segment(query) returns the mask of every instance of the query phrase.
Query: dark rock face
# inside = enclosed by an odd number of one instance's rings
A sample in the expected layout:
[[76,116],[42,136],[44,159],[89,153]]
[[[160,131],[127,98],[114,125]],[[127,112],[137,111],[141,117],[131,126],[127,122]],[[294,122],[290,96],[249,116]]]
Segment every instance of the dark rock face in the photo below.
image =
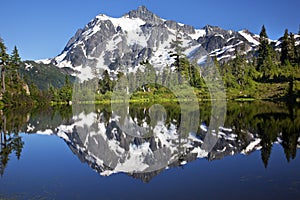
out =
[[159,17],[153,13],[148,10],[145,6],[141,6],[136,10],[130,11],[128,14],[129,18],[139,18],[143,20],[147,23],[149,23],[153,25],[158,25],[164,22],[163,21],[160,17]]

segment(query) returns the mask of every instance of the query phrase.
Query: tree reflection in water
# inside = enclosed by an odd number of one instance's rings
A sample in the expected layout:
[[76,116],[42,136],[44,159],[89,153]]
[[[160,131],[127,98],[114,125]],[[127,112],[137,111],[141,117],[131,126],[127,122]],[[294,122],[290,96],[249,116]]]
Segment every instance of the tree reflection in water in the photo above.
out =
[[[210,160],[221,159],[225,156],[240,153],[248,154],[260,148],[263,165],[267,167],[274,143],[279,143],[283,147],[287,162],[296,158],[297,150],[300,146],[300,112],[299,105],[288,105],[284,103],[260,102],[248,102],[244,103],[234,102],[229,102],[227,108],[227,113],[225,126],[228,130],[223,130],[227,134],[231,134],[235,136],[235,140],[229,140],[219,139],[216,145],[211,152],[207,155],[206,159]],[[70,125],[74,124],[73,116],[82,113],[86,115],[94,112],[97,122],[103,123],[107,131],[111,129],[112,112],[109,105],[96,105],[96,107],[92,106],[82,106],[82,110],[78,113],[72,113],[72,106],[65,106],[34,108],[29,109],[25,108],[5,109],[0,111],[0,131],[1,135],[0,140],[0,157],[1,161],[0,166],[0,172],[3,176],[6,167],[11,155],[15,154],[18,159],[20,159],[24,143],[20,133],[34,134],[40,131],[51,130],[53,134],[57,134],[57,128],[63,125]],[[139,124],[147,123],[150,128],[154,125],[149,121],[151,103],[140,105],[131,104],[129,111],[131,117]],[[180,109],[178,105],[174,104],[162,105],[166,111],[166,116],[164,116],[165,127],[174,126],[178,128],[180,125]],[[206,135],[200,127],[201,123],[209,126],[210,116],[210,104],[200,104],[200,122],[198,131],[195,133],[197,137],[202,138]],[[178,155],[178,164],[191,161],[197,157],[193,156],[182,156]],[[181,140],[184,140],[186,136],[180,136],[178,143],[178,153],[184,155],[184,150],[181,145]],[[257,140],[256,148],[246,151],[253,139]],[[143,140],[135,139],[135,143],[139,144]],[[139,174],[135,174],[136,177],[144,177]],[[144,141],[148,141],[155,140],[150,138]],[[76,148],[71,150],[76,154]],[[194,112],[191,107],[191,114]],[[155,175],[159,174],[159,169]],[[72,134],[69,136],[71,141]],[[152,178],[147,177],[148,181]],[[110,136],[110,133],[106,133]]]

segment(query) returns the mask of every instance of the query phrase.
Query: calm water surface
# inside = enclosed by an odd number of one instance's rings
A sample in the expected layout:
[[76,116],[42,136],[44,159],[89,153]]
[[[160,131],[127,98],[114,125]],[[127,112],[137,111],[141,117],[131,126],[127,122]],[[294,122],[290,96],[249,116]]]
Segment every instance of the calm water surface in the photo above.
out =
[[[206,151],[202,146],[208,134],[210,115],[210,105],[200,105],[200,112],[198,128],[195,132],[189,132],[179,131],[180,121],[180,108],[175,105],[163,105],[165,112],[160,112],[161,108],[151,112],[151,105],[131,105],[123,116],[115,116],[112,112],[109,105],[89,105],[73,108],[69,106],[29,109],[3,110],[1,114],[1,130],[0,199],[188,199],[299,199],[300,195],[300,108],[296,105],[279,104],[263,102],[254,102],[250,103],[228,103],[226,120],[224,126],[220,127],[218,134],[211,134],[217,139],[210,152]],[[149,131],[147,136],[140,137],[135,133],[128,133],[119,127],[126,124],[130,127],[135,124]],[[156,121],[149,120],[154,114]],[[191,108],[190,117],[195,112]]]

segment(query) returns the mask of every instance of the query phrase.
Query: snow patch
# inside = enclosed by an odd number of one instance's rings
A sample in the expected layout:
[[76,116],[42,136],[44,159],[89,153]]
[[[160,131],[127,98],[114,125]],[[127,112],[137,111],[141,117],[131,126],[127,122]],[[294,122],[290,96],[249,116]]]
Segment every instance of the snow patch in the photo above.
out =
[[115,168],[114,171],[121,172],[141,172],[148,168],[150,166],[144,163],[144,155],[148,153],[150,143],[145,143],[139,146],[134,145],[130,145],[129,153],[127,156],[126,162],[119,162]]
[[206,125],[202,124],[200,125],[200,129],[206,132],[208,131],[206,130],[208,130]]
[[192,39],[196,40],[201,37],[204,37],[206,35],[206,31],[203,29],[196,29],[194,34],[189,34],[189,35]]
[[215,37],[220,37],[224,39],[224,36],[220,34],[216,34]]
[[259,138],[255,140],[249,144],[246,148],[247,149],[245,149],[240,153],[242,154],[246,154],[253,150],[254,148],[260,144],[261,140],[260,138]]
[[217,60],[219,61],[225,58],[230,58],[232,56],[230,55],[223,55],[225,56],[218,57]]
[[[92,68],[88,66],[84,66],[80,65],[81,66],[71,67],[76,71],[72,74],[70,75],[77,77],[81,82],[82,80],[82,82],[87,80],[92,79],[99,73],[99,68],[95,69],[92,69]],[[66,61],[61,62],[63,63]],[[60,66],[62,66],[61,64]]]
[[29,123],[27,126],[27,128],[26,132],[30,132],[34,130],[35,127]]
[[208,156],[208,152],[204,150],[199,147],[195,148],[190,152],[192,153],[196,153],[197,154],[197,158],[204,158]]
[[47,129],[43,131],[37,131],[36,134],[43,135],[52,135],[53,133],[54,132],[50,129]]
[[221,152],[225,152],[227,147],[225,146],[222,150],[218,150],[216,151],[220,153]]
[[34,66],[30,64],[26,63],[25,64],[25,70],[30,71]]
[[188,164],[187,163],[187,161],[183,161],[179,164],[182,165]]
[[140,28],[140,26],[144,25],[146,22],[139,18],[130,18],[127,16],[126,16],[119,18],[115,18],[111,17],[101,14],[96,17],[97,19],[105,21],[106,20],[110,20],[117,29],[118,26],[122,28],[122,30],[129,31],[136,30]]
[[67,135],[64,131],[58,131],[57,136],[58,136],[65,140],[65,141],[69,141],[69,137]]
[[40,60],[35,60],[36,63],[46,64],[50,64],[51,63],[51,59],[42,59]]
[[240,34],[247,40],[251,43],[257,46],[260,44],[257,40],[256,40],[248,33],[244,30],[237,32]]
[[197,60],[197,64],[200,65],[204,64],[207,60],[207,56],[202,56],[201,58]]

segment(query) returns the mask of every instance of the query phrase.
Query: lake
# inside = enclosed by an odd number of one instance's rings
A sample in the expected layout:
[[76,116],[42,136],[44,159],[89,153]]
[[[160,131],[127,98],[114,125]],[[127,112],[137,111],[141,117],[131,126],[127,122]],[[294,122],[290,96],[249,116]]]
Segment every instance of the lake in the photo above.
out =
[[255,102],[227,102],[226,119],[216,130],[212,126],[212,106],[208,103],[200,103],[198,111],[193,108],[183,111],[177,103],[164,103],[160,105],[144,104],[131,104],[127,107],[120,106],[120,110],[116,111],[109,105],[81,105],[6,109],[1,111],[0,124],[1,130],[0,199],[221,199],[298,199],[300,195],[300,105],[290,105],[286,103],[280,103],[253,101]]

